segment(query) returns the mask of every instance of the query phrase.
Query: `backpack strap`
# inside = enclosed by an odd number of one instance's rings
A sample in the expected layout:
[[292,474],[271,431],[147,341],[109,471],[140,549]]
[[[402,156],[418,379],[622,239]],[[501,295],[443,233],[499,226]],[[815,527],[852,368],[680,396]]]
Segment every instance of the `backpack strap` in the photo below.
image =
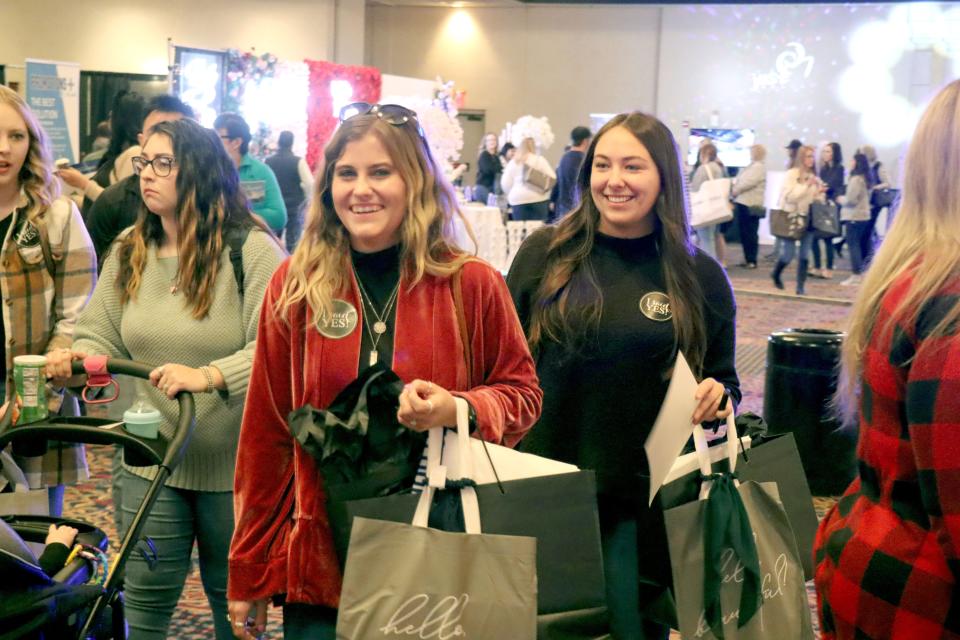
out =
[[247,225],[229,228],[225,233],[225,239],[230,249],[229,258],[233,269],[239,296],[242,302],[244,291],[243,247],[251,230],[251,226]]
[[462,267],[453,274],[451,284],[458,326],[458,330],[464,347],[464,356],[468,380],[468,387],[473,388],[472,371],[473,358],[472,355],[472,344],[470,338],[463,301],[462,284]]

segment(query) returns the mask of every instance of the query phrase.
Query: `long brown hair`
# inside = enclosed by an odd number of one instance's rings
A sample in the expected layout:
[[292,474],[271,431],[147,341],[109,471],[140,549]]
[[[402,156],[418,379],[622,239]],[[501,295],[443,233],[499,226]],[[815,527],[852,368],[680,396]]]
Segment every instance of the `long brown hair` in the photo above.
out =
[[[192,307],[194,318],[201,319],[207,316],[212,303],[215,281],[219,270],[224,249],[224,235],[231,227],[256,226],[268,232],[266,226],[251,215],[244,195],[240,188],[237,169],[225,151],[217,133],[189,119],[158,123],[148,135],[164,135],[170,139],[178,168],[176,180],[177,200],[177,246],[179,261],[176,284]],[[146,264],[149,244],[154,243],[159,247],[165,237],[160,218],[147,210],[146,205],[142,204],[132,232],[121,241],[117,249],[120,267],[116,282],[123,303],[136,298]]]
[[[848,331],[842,351],[842,365],[837,398],[844,421],[849,424],[855,420],[865,349],[875,331],[890,332],[896,323],[908,328],[916,326],[927,302],[960,276],[960,183],[955,179],[960,172],[960,80],[950,83],[932,100],[918,124],[905,159],[900,206],[893,224],[865,276],[848,321]],[[887,323],[877,326],[878,312],[889,289],[905,277],[909,277],[909,286]],[[960,320],[960,303],[944,298],[945,312],[941,320],[925,334],[931,337],[946,335]]]
[[318,321],[329,310],[334,296],[345,289],[350,280],[350,246],[348,233],[336,213],[331,191],[336,166],[348,143],[359,140],[368,134],[374,135],[384,146],[405,185],[407,209],[400,227],[402,273],[408,287],[415,285],[426,275],[452,276],[470,257],[456,244],[454,233],[454,216],[462,219],[452,187],[444,178],[426,143],[413,122],[397,126],[389,124],[375,115],[352,116],[342,123],[326,147],[303,235],[292,256],[282,291],[276,303],[276,312],[285,319],[290,307],[305,301]]
[[[529,329],[528,341],[533,352],[546,340],[579,346],[587,334],[599,323],[603,307],[602,293],[589,259],[600,220],[600,213],[591,195],[591,177],[596,146],[605,133],[621,126],[631,132],[648,151],[656,164],[660,177],[660,192],[652,212],[656,217],[655,234],[672,309],[672,321],[676,338],[676,347],[682,351],[695,373],[701,374],[706,350],[706,331],[703,310],[704,294],[695,273],[695,250],[690,240],[687,198],[680,151],[669,129],[656,117],[638,112],[615,116],[594,137],[586,153],[578,179],[580,193],[584,194],[579,206],[557,225],[547,251],[543,279],[537,292]],[[574,306],[570,301],[571,291],[592,290],[589,303]]]

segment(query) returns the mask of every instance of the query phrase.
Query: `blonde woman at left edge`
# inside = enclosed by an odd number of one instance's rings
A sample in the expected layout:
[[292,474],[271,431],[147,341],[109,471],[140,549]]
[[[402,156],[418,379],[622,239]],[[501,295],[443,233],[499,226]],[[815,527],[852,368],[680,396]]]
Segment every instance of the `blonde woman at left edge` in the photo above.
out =
[[[71,347],[77,318],[89,299],[96,283],[96,258],[93,246],[76,205],[68,198],[60,196],[59,182],[53,174],[51,152],[47,135],[22,98],[8,87],[0,86],[0,232],[3,269],[0,273],[0,296],[3,300],[3,335],[1,340],[4,394],[9,399],[13,393],[13,357],[21,355],[41,355]],[[17,458],[17,463],[25,470],[31,488],[49,487],[51,515],[61,515],[64,485],[85,479],[88,473],[83,446],[64,445],[50,448],[44,456]],[[62,397],[50,387],[48,393],[52,411],[59,408]],[[44,236],[51,252],[45,256]]]

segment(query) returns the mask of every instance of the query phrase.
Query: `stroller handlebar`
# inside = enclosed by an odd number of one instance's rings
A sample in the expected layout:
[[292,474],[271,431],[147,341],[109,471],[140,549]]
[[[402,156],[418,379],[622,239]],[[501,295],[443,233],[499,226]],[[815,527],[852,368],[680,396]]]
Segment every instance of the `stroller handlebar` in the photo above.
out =
[[[123,429],[123,422],[92,418],[53,418],[16,427],[12,425],[13,411],[9,410],[0,418],[0,451],[10,442],[31,440],[35,442],[43,440],[54,440],[79,443],[122,445],[128,452],[132,450],[140,459],[149,464],[159,464],[172,471],[183,459],[195,425],[195,406],[192,392],[181,391],[176,395],[179,405],[179,419],[172,438],[161,436],[154,442],[132,434]],[[107,371],[111,374],[118,374],[147,379],[154,367],[143,363],[122,359],[112,358],[107,360]],[[74,361],[72,365],[73,374],[77,375],[85,373],[83,361]]]

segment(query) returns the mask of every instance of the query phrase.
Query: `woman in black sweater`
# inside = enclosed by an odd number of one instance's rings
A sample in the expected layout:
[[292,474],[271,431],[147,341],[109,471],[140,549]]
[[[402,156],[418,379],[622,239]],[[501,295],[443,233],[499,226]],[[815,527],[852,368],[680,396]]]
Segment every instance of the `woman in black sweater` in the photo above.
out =
[[[821,153],[821,162],[818,175],[826,188],[825,196],[828,202],[836,204],[838,197],[844,195],[845,171],[843,164],[842,150],[840,144],[835,142],[830,142],[823,147]],[[814,268],[809,274],[813,276],[828,279],[832,277],[834,258],[834,247],[832,238],[815,238],[811,246]],[[824,245],[826,262],[825,268],[821,270],[821,261],[820,246],[821,239]]]
[[475,194],[474,199],[479,202],[486,204],[489,195],[495,191],[495,185],[499,183],[499,178],[502,171],[502,166],[498,154],[498,139],[495,133],[487,133],[484,137],[483,147],[480,152],[478,159]]
[[[592,194],[558,224],[535,232],[520,248],[507,280],[535,355],[544,396],[542,417],[520,446],[525,450],[597,471],[602,536],[613,634],[617,640],[666,637],[667,629],[646,612],[670,583],[670,569],[660,501],[647,509],[649,470],[643,447],[663,400],[679,349],[701,382],[696,391],[699,402],[691,423],[727,417],[741,397],[734,363],[735,305],[729,282],[718,263],[691,245],[680,155],[668,127],[651,115],[633,113],[618,115],[602,128],[587,151],[579,178],[580,192]],[[725,393],[734,401],[718,409]]]

